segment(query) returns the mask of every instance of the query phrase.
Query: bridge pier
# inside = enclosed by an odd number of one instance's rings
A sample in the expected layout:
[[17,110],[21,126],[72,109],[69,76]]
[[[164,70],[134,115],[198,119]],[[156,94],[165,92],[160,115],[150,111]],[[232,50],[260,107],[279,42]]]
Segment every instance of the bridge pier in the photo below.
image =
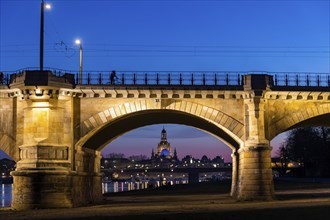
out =
[[73,202],[74,206],[80,206],[88,204],[99,203],[102,199],[102,177],[100,173],[101,155],[99,151],[78,147],[76,151],[75,162],[75,175],[72,180],[72,184]]
[[264,146],[257,146],[252,148],[246,148],[239,150],[239,158],[238,173],[239,171],[238,180],[238,185],[236,186],[235,195],[238,200],[269,200],[273,199],[274,191],[272,171],[271,164],[271,151],[270,147]]
[[[17,169],[10,174],[13,176],[14,184],[13,191],[12,208],[18,210],[48,208],[68,208],[80,206],[101,201],[102,197],[102,180],[99,170],[100,158],[100,153],[92,150],[88,151],[80,149],[76,154],[76,170],[72,172],[70,163],[65,161],[46,159],[51,152],[59,148],[55,146],[34,146],[26,147],[21,147],[21,159],[17,164]],[[31,159],[32,154],[39,158],[43,157],[43,159]],[[65,153],[63,156],[66,157]]]
[[72,174],[68,171],[63,170],[39,169],[31,170],[21,170],[12,172],[11,174],[14,180],[14,185],[12,193],[12,208],[18,210],[34,209],[47,208],[69,208],[73,207],[73,202],[71,190],[72,188]]
[[246,75],[245,78],[244,90],[249,94],[249,98],[244,99],[245,115],[245,137],[244,146],[241,146],[238,150],[238,154],[235,161],[238,174],[237,183],[234,193],[238,200],[269,200],[273,198],[274,192],[273,180],[271,164],[271,149],[268,141],[266,137],[266,128],[267,128],[265,112],[266,101],[263,97],[263,93],[271,87],[272,83],[271,77],[267,75]]
[[239,175],[238,168],[239,155],[237,151],[238,150],[234,150],[232,154],[231,153],[232,161],[232,175],[231,190],[230,195],[235,198],[237,197],[238,191],[237,193],[238,183],[238,173]]
[[17,210],[47,208],[66,208],[73,207],[71,190],[72,188],[72,180],[73,174],[70,168],[70,163],[68,160],[68,146],[64,145],[39,143],[40,144],[26,144],[19,147],[20,159],[17,163],[15,171],[11,172],[14,185],[12,195],[12,208]]

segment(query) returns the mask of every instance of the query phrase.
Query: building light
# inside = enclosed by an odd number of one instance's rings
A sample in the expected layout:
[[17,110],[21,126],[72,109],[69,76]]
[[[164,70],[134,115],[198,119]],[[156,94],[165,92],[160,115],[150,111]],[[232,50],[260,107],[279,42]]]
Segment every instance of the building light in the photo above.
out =
[[49,103],[47,102],[33,102],[32,105],[32,107],[40,108],[44,108],[49,107]]
[[37,96],[41,96],[43,94],[43,90],[42,90],[38,88],[36,90],[35,88],[35,93]]

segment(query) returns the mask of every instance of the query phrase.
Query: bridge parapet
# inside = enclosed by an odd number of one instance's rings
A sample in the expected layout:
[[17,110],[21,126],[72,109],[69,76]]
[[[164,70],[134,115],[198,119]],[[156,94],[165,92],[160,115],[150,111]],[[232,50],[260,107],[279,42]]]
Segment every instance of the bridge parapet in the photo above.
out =
[[[244,72],[242,71],[116,71],[116,77],[111,79],[111,71],[84,71],[82,75],[81,85],[107,85],[111,84],[116,85],[156,85],[158,86],[163,85],[196,86],[241,86],[245,83],[243,77],[246,75],[269,75],[273,77],[273,86],[296,87],[330,87],[330,73],[284,72],[249,71]],[[26,68],[16,71],[0,71],[0,85],[10,85],[18,78],[22,76],[26,72],[40,72],[33,68]],[[79,75],[76,71],[51,68],[46,68],[45,72],[49,72],[58,77],[67,78],[73,84],[79,85],[80,82]]]

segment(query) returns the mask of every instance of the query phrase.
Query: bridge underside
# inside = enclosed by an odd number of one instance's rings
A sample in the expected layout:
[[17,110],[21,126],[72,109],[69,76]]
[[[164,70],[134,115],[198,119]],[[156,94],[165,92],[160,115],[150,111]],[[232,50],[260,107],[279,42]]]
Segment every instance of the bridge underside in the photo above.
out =
[[239,142],[213,123],[193,115],[182,112],[171,110],[148,110],[146,111],[136,112],[121,117],[107,124],[92,134],[88,139],[82,146],[82,147],[91,149],[96,150],[100,150],[112,141],[118,137],[131,130],[148,125],[168,123],[176,124],[180,124],[190,126],[203,130],[222,140],[226,143],[233,149],[238,149],[240,145]]
[[311,125],[317,127],[315,126],[319,126],[330,127],[330,113],[326,114],[324,114],[308,119],[296,124],[288,129],[289,130],[296,128],[303,127],[311,127]]

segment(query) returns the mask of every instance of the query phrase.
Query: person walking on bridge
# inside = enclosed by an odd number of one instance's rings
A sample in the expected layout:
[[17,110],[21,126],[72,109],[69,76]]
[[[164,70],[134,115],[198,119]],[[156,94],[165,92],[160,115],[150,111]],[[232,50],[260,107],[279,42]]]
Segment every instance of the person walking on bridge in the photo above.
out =
[[113,69],[110,75],[110,84],[115,84],[115,79],[119,78],[116,76],[116,71],[114,70]]

